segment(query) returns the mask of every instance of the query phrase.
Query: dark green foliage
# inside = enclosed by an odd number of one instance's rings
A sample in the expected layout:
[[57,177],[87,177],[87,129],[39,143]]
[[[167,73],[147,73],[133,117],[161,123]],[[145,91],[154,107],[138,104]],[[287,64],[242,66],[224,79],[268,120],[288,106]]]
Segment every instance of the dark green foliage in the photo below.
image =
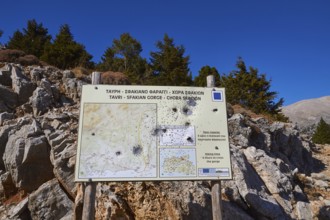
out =
[[[0,28],[0,39],[2,37],[3,33],[3,32]],[[0,41],[0,49],[2,47],[2,43]]]
[[208,75],[213,75],[214,77],[215,82],[215,86],[218,87],[220,86],[220,75],[215,67],[205,66],[203,66],[199,72],[199,75],[195,77],[194,82],[194,86],[202,87],[206,87],[207,81],[206,79]]
[[330,144],[330,125],[326,123],[323,119],[324,118],[321,118],[317,126],[315,133],[313,134],[312,141],[317,144]]
[[23,32],[18,31],[20,30],[15,31],[13,35],[10,39],[8,43],[8,48],[11,49],[18,49],[23,51],[27,54],[31,54],[36,56],[36,57],[40,58],[44,52],[45,46],[49,44],[50,44],[51,37],[48,33],[47,29],[43,27],[42,23],[38,24],[34,19],[27,22],[27,26],[26,30],[24,27]]
[[259,75],[257,69],[250,66],[248,71],[243,60],[240,57],[236,65],[238,70],[232,72],[227,75],[221,77],[221,81],[220,85],[226,88],[226,93],[227,101],[232,104],[239,104],[242,106],[252,110],[256,113],[264,113],[273,115],[280,114],[280,108],[284,101],[282,97],[278,102],[275,103],[274,100],[277,96],[277,92],[269,91],[271,84],[266,78],[265,74]]
[[69,27],[66,23],[65,25],[61,26],[59,32],[56,37],[53,43],[47,46],[45,52],[41,58],[44,61],[59,68],[63,69],[72,68],[78,66],[89,68],[93,67],[93,63],[91,61],[92,57],[85,49],[84,45],[77,43],[74,39]]
[[155,44],[158,49],[158,52],[151,52],[150,64],[152,73],[151,74],[149,84],[160,85],[183,86],[188,86],[192,85],[192,78],[191,73],[188,66],[189,62],[189,56],[184,56],[185,50],[183,46],[175,46],[173,39],[166,34],[165,33],[163,41],[159,41]]
[[102,71],[106,71],[110,70],[113,71],[117,71],[125,73],[130,79],[133,84],[143,84],[144,79],[147,68],[147,61],[139,55],[142,51],[142,47],[139,41],[135,40],[129,33],[125,33],[120,36],[120,39],[113,40],[112,47],[107,48],[101,59],[102,61],[98,64],[98,69]]

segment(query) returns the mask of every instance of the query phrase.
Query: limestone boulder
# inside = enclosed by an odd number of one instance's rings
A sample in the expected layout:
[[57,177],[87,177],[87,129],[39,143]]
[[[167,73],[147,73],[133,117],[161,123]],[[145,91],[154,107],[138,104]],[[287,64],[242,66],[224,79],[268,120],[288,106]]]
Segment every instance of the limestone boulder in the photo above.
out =
[[47,134],[47,138],[50,144],[51,148],[50,158],[53,166],[54,167],[53,172],[56,177],[65,189],[68,194],[73,199],[75,198],[76,192],[74,180],[74,170],[76,151],[76,146],[75,139],[68,134],[62,131],[55,131]]
[[56,179],[52,179],[42,185],[35,191],[29,195],[28,206],[32,220],[47,219],[55,219],[60,220],[69,219],[73,219],[73,206],[74,204],[67,196]]
[[[7,111],[11,111],[16,107],[18,106],[19,102],[18,95],[12,90],[2,85],[0,85],[0,111],[2,112]],[[1,105],[3,106],[1,109]]]
[[21,69],[13,65],[12,70],[11,76],[12,80],[12,87],[14,91],[14,92],[18,94],[18,99],[19,105],[21,105],[27,102],[32,95],[33,91],[35,90],[36,86],[27,76],[23,74]]
[[1,68],[0,69],[0,84],[2,85],[11,87],[12,85],[11,73],[12,65],[7,64]]
[[249,208],[257,215],[253,217],[257,218],[264,217],[272,219],[287,219],[291,216],[283,210],[276,200],[269,192],[263,181],[260,178],[258,174],[254,169],[249,163],[239,148],[232,148],[232,154],[231,158],[234,175],[234,182],[237,187],[239,193],[242,198]]
[[53,177],[52,166],[49,159],[50,151],[50,147],[45,136],[43,134],[38,122],[31,118],[31,124],[22,126],[20,129],[10,131],[5,150],[3,155],[3,159],[6,171],[10,172],[13,182],[17,188],[27,192],[31,192],[39,187],[40,185]]
[[52,106],[54,101],[52,95],[47,92],[47,90],[40,87],[39,87],[35,90],[34,90],[33,94],[30,98],[31,105],[33,110],[33,114],[36,116],[41,115],[47,112]]

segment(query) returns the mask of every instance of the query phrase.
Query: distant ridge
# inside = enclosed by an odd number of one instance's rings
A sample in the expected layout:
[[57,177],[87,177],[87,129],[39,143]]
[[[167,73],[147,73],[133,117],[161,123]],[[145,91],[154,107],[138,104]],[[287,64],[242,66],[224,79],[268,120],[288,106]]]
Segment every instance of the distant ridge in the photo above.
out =
[[288,106],[283,107],[282,110],[283,114],[287,116],[291,122],[296,123],[299,128],[303,130],[313,130],[319,121],[321,117],[330,125],[330,96],[325,96],[319,98],[304,100],[295,103]]

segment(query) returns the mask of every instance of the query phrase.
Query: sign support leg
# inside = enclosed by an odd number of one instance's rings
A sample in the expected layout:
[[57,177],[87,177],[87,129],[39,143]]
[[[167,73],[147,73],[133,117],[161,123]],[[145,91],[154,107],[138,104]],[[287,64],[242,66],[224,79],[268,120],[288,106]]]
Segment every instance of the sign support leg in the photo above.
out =
[[[220,180],[218,181],[211,181],[211,189],[212,207],[212,212],[213,220],[222,220],[222,210],[221,191],[221,182]],[[209,75],[208,77],[207,75],[207,87],[213,87],[215,86],[215,82],[214,77],[213,75]]]
[[[96,187],[97,183],[96,182],[92,182],[92,180],[89,180],[86,184],[84,195],[83,207],[82,220],[94,220],[95,218],[95,207]],[[100,84],[101,80],[101,73],[99,72],[93,72],[92,75],[92,84],[95,85]]]

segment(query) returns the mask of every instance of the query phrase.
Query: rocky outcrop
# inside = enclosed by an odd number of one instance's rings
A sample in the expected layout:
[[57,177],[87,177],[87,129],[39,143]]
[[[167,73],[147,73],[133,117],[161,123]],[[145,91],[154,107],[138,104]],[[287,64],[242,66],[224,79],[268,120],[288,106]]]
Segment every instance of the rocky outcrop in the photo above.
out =
[[32,219],[52,219],[67,220],[72,219],[73,215],[73,207],[74,203],[70,200],[60,186],[56,179],[54,179],[45,183],[37,190],[31,194],[28,198],[28,210],[30,211]]
[[[83,73],[78,77],[70,70],[62,71],[52,67],[29,66],[25,67],[7,63],[1,70],[0,79],[0,111],[0,193],[0,219],[71,219],[80,217],[83,185],[74,183],[74,169],[77,143],[80,93],[83,84],[90,83],[90,78]],[[252,117],[246,114],[234,113],[229,106],[228,121],[233,178],[232,180],[222,181],[223,219],[309,219],[329,216],[329,198],[324,197],[315,213],[314,202],[306,195],[306,191],[318,188],[325,192],[330,191],[328,176],[319,174],[314,168],[321,167],[319,161],[313,157],[314,145],[301,137],[296,127],[290,123],[270,122],[262,117]],[[96,191],[95,219],[212,219],[211,200],[211,181],[162,181],[160,182],[122,182],[98,183]],[[111,82],[126,83],[124,78],[116,80],[108,78]]]
[[[10,131],[8,139],[3,156],[3,160],[6,171],[10,173],[13,182],[17,189],[23,190],[27,192],[31,192],[36,189],[42,184],[53,177],[52,169],[49,156],[50,148],[46,138],[43,134],[39,124],[36,120],[30,120],[27,118],[23,118],[20,120],[25,120],[24,125]],[[37,174],[43,174],[41,175],[35,175]]]

